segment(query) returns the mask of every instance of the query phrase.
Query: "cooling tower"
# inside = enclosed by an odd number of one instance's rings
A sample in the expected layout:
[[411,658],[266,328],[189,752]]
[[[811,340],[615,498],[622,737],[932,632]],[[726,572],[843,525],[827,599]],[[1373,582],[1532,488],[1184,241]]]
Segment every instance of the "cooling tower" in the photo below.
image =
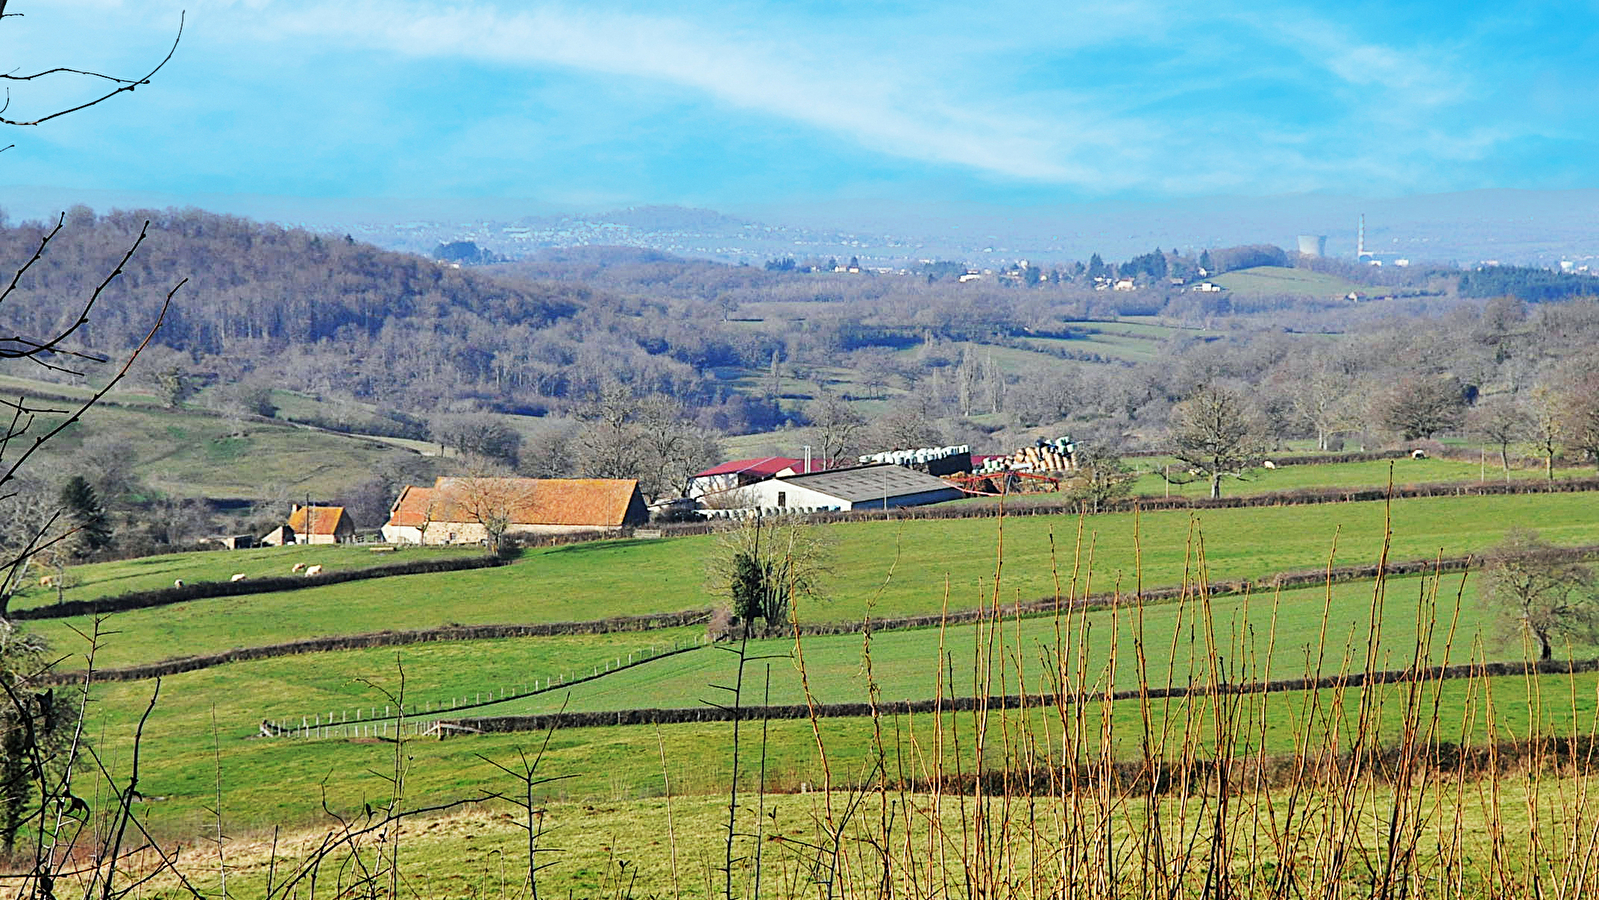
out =
[[1298,250],[1301,255],[1320,257],[1325,255],[1325,250],[1327,237],[1323,235],[1299,235],[1297,239],[1298,243]]

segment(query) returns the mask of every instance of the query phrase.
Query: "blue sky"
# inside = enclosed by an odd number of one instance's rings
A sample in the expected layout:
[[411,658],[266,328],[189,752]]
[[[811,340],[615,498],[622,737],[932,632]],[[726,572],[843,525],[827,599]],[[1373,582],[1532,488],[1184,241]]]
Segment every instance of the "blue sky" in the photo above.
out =
[[[171,64],[147,89],[36,129],[8,129],[0,183],[83,189],[333,198],[526,198],[556,209],[673,202],[735,210],[832,201],[936,200],[1026,206],[1066,202],[1320,193],[1387,197],[1474,189],[1599,187],[1599,121],[1592,94],[1599,77],[1599,5],[1591,3],[1168,3],[1134,0],[1058,3],[823,2],[567,3],[234,0],[13,0],[0,31],[0,53],[18,73],[54,64],[135,73],[163,55],[186,9],[185,36]],[[27,116],[91,87],[64,81],[16,86],[8,116]]]

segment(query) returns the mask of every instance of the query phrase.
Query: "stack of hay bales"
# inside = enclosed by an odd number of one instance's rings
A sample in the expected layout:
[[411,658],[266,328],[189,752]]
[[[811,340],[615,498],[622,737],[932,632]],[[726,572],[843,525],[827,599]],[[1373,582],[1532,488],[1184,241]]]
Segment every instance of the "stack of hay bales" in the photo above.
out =
[[1067,472],[1075,468],[1074,457],[1075,445],[1069,436],[1052,440],[1039,440],[1034,446],[1021,448],[1009,456],[990,458],[976,470],[976,474],[990,474],[1008,471],[1041,472]]

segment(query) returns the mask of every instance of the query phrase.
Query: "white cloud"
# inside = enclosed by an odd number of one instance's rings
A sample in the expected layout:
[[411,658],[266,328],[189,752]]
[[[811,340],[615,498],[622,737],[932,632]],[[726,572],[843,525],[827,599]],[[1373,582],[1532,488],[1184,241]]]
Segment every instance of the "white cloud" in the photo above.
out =
[[876,55],[858,52],[858,39],[828,44],[825,33],[783,40],[687,20],[630,13],[578,12],[552,7],[510,14],[479,5],[435,8],[404,4],[335,4],[286,16],[280,11],[256,19],[255,28],[263,37],[332,40],[419,57],[459,58],[510,66],[569,68],[604,74],[658,80],[699,91],[723,104],[794,120],[903,158],[963,166],[1005,176],[1055,182],[1087,181],[1104,175],[1071,159],[1102,143],[1085,125],[1059,121],[1058,111],[1008,112],[1006,98],[960,95],[944,80],[954,59],[916,58],[915,47]]
[[[1480,160],[1526,131],[1507,124],[1489,130],[1454,112],[1481,97],[1488,76],[1472,76],[1449,45],[1402,45],[1290,5],[1263,10],[1255,3],[1178,4],[1164,0],[1073,1],[1049,4],[996,0],[979,8],[940,3],[868,4],[825,14],[793,4],[719,0],[732,6],[565,6],[544,2],[525,8],[479,0],[433,5],[407,0],[183,0],[189,6],[196,53],[281,67],[285,89],[316,90],[314,74],[294,72],[299,57],[352,50],[449,63],[464,61],[526,71],[530,87],[548,70],[570,70],[668,86],[728,107],[804,126],[896,159],[956,167],[1006,180],[1071,187],[1092,193],[1310,190],[1440,179],[1449,164]],[[59,0],[62,6],[126,21],[156,14],[127,0]],[[1250,91],[1264,84],[1278,96],[1252,103]],[[354,83],[339,87],[355,97],[371,86]],[[428,112],[403,110],[412,125]],[[163,10],[181,0],[151,0]]]

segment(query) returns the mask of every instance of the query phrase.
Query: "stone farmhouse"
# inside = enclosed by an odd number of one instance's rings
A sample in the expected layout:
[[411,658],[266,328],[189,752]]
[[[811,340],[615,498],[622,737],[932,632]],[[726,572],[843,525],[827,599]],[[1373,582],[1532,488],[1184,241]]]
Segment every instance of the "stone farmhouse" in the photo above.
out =
[[392,507],[389,520],[381,529],[386,542],[434,545],[480,543],[487,540],[486,520],[504,523],[504,534],[555,534],[581,532],[613,532],[648,522],[648,512],[635,480],[579,479],[540,479],[505,477],[440,477],[432,487],[407,486]]

